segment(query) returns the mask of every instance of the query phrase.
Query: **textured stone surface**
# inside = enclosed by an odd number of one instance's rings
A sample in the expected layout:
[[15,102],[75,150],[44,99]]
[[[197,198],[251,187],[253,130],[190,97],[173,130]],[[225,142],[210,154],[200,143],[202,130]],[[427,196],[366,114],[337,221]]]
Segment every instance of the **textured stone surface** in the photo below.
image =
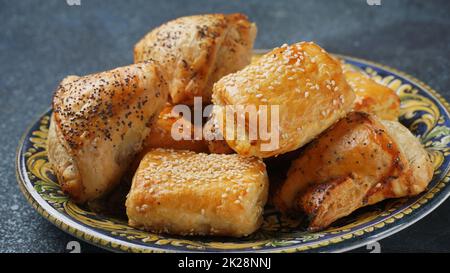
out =
[[[439,91],[448,101],[450,97],[449,65],[450,25],[448,14],[450,1],[393,1],[381,0],[382,6],[368,6],[364,0],[342,1],[214,1],[143,1],[89,1],[81,0],[81,6],[68,6],[65,1],[14,1],[0,0],[0,155],[0,252],[66,252],[66,243],[74,239],[58,229],[37,214],[27,203],[19,191],[15,178],[14,163],[16,145],[26,126],[48,107],[54,89],[64,76],[70,74],[85,74],[132,63],[132,48],[135,42],[150,29],[170,19],[185,15],[218,12],[244,12],[258,24],[259,31],[256,48],[269,48],[302,40],[314,40],[331,52],[345,54],[368,59],[394,67],[417,77]],[[450,200],[419,222],[394,236],[381,241],[381,251],[450,251]],[[103,251],[82,242],[82,252]],[[358,251],[367,251],[363,248]]]

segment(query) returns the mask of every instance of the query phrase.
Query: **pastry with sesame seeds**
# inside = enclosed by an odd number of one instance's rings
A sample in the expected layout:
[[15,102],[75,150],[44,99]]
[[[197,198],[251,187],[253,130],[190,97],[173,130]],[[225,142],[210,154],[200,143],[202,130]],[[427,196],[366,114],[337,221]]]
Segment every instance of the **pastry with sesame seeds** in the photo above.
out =
[[[311,42],[301,42],[289,46],[284,45],[265,54],[240,71],[228,75],[219,80],[214,86],[212,99],[214,106],[212,110],[216,124],[222,124],[219,128],[224,136],[232,135],[224,138],[231,148],[239,154],[247,156],[270,157],[296,150],[310,141],[349,112],[353,104],[355,95],[345,80],[340,62],[317,45]],[[231,134],[227,134],[228,128],[236,129],[237,121],[221,120],[226,116],[225,111],[230,107],[236,107],[240,105],[254,105],[259,111],[263,106],[268,107],[267,124],[271,116],[270,107],[279,106],[278,118],[279,144],[270,149],[262,149],[265,142],[261,139],[251,139],[247,135],[235,137]]]
[[359,208],[377,203],[388,198],[396,198],[416,195],[425,190],[433,175],[434,168],[427,152],[416,137],[405,127],[396,121],[380,120],[377,116],[361,112],[352,112],[323,133],[315,140],[306,146],[297,159],[292,162],[285,181],[280,184],[274,191],[274,203],[279,210],[288,215],[302,213],[307,215],[310,230],[319,230],[325,228],[340,218],[348,215]]
[[372,79],[365,73],[356,69],[348,64],[343,64],[344,75],[347,81],[355,93],[356,97],[353,108],[356,111],[360,111],[375,114],[382,119],[389,120],[398,120],[400,113],[400,99],[392,89],[379,83]]
[[[382,119],[389,120],[398,120],[400,113],[400,99],[394,90],[371,79],[365,72],[349,64],[342,61],[342,67],[346,81],[355,93],[355,97],[353,110],[375,114]],[[251,62],[254,63],[258,61],[261,55],[254,55]],[[337,99],[334,103],[338,103]]]
[[146,154],[139,165],[132,182],[132,186],[126,201],[126,211],[131,226],[154,232],[159,232],[183,235],[207,235],[241,237],[249,235],[258,229],[262,222],[263,210],[267,200],[269,184],[265,165],[262,160],[254,157],[243,157],[236,154],[229,155],[197,153],[190,151],[180,151],[164,149],[154,149]]
[[244,14],[208,14],[183,17],[170,21],[151,31],[136,44],[134,50],[134,58],[136,63],[151,59],[159,61],[169,83],[170,97],[172,104],[184,103],[192,105],[194,96],[202,96],[204,104],[211,100],[211,92],[213,84],[223,76],[241,69],[250,63],[252,53],[253,43],[256,36],[256,25],[250,22]]
[[48,157],[61,188],[76,202],[83,203],[100,197],[116,186],[121,177],[142,147],[142,142],[149,132],[154,118],[160,112],[167,100],[168,94],[167,84],[157,66],[152,62],[145,62],[82,77],[70,76],[64,79],[56,90],[53,100],[53,112],[50,125],[47,143]]

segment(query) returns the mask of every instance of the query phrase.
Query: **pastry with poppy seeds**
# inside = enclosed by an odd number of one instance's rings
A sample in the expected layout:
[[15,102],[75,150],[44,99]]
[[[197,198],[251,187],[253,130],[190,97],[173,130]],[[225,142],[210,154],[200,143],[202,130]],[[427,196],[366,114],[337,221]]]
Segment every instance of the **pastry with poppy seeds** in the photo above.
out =
[[64,79],[56,90],[53,100],[53,112],[47,142],[49,160],[63,190],[69,194],[73,200],[79,203],[83,203],[100,197],[117,185],[121,177],[142,147],[142,142],[150,131],[151,124],[166,102],[168,94],[167,84],[157,66],[152,62],[145,62],[82,77],[70,76]]
[[235,14],[210,14],[182,17],[163,24],[145,35],[134,47],[134,59],[136,63],[151,59],[159,62],[169,85],[171,103],[176,104],[181,103],[192,104],[195,96],[201,96],[205,104],[211,100],[211,92],[213,84],[225,75],[239,70],[249,64],[251,59],[253,44],[256,34],[256,25],[250,22],[244,14]]
[[380,121],[376,116],[361,112],[352,112],[322,134],[305,148],[297,159],[293,161],[288,172],[286,180],[275,190],[274,203],[284,213],[294,215],[298,212],[304,212],[308,217],[310,230],[319,230],[325,228],[338,219],[348,215],[359,208],[379,202],[385,199],[417,195],[425,190],[433,175],[433,165],[427,153],[417,138],[413,136],[409,130],[396,121]]

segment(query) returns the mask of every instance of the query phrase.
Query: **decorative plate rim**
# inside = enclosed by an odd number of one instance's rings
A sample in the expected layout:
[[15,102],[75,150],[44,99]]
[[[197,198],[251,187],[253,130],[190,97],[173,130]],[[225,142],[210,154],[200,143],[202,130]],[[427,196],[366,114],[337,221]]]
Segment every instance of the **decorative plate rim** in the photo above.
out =
[[[123,251],[132,252],[157,252],[161,253],[176,252],[194,252],[203,253],[212,251],[193,250],[183,249],[178,250],[163,248],[159,248],[151,245],[145,246],[139,245],[102,234],[92,229],[86,227],[76,222],[49,205],[34,188],[30,189],[21,169],[22,152],[25,141],[31,130],[39,121],[44,116],[52,109],[49,107],[31,123],[21,137],[16,152],[15,162],[16,178],[21,191],[30,205],[43,217],[60,229],[69,234],[83,241],[106,250],[117,252]],[[351,250],[385,238],[398,232],[412,225],[425,217],[443,203],[450,195],[450,185],[447,184],[439,191],[440,197],[433,196],[415,210],[422,209],[408,215],[409,217],[402,223],[398,223],[382,231],[376,231],[377,228],[370,232],[362,232],[366,237],[358,240],[359,235],[341,241],[327,246],[320,246],[320,241],[317,247],[320,252],[343,252]],[[427,92],[441,107],[445,111],[445,115],[450,118],[450,105],[442,95],[422,81],[406,73],[386,65],[360,58],[339,54],[332,54],[343,59],[361,63],[370,66],[380,68],[390,73],[405,79]],[[255,252],[295,252],[300,251],[301,246],[297,245],[288,246],[270,249],[240,250],[239,249],[223,250],[218,250],[214,252],[244,253]],[[446,178],[450,176],[450,164],[442,173],[442,177],[436,184],[436,186]],[[253,53],[259,53],[268,52],[265,49],[256,49]],[[429,191],[435,187],[428,189]]]

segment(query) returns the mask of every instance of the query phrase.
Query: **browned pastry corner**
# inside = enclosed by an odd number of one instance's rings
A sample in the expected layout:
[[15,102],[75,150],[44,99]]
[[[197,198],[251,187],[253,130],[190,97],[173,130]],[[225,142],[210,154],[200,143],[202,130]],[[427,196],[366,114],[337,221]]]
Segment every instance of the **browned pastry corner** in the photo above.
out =
[[358,208],[376,203],[385,199],[417,195],[425,189],[433,175],[433,165],[427,153],[417,139],[404,127],[396,121],[381,121],[376,116],[360,112],[352,112],[322,134],[305,148],[301,155],[292,164],[288,173],[287,178],[277,190],[273,201],[281,211],[287,214],[302,212],[306,214],[310,221],[309,226],[310,230],[319,230],[328,226],[337,219],[348,215]]
[[56,91],[53,100],[53,113],[49,130],[48,141],[48,156],[62,189],[70,195],[73,200],[80,203],[98,198],[111,189],[119,182],[120,178],[141,148],[142,142],[149,132],[151,123],[163,107],[167,99],[168,91],[167,85],[157,66],[152,62],[146,62],[82,77],[70,76],[63,80]]
[[242,105],[254,105],[258,111],[264,106],[269,106],[268,117],[272,115],[270,106],[279,106],[279,126],[274,126],[279,129],[279,145],[272,145],[275,147],[262,149],[266,142],[261,139],[249,139],[248,134],[244,137],[224,138],[229,146],[239,154],[247,156],[257,156],[263,158],[274,156],[295,150],[304,145],[345,115],[350,111],[354,100],[354,94],[343,75],[340,62],[317,45],[311,42],[301,42],[290,46],[286,45],[275,49],[264,55],[248,66],[238,72],[225,76],[214,85],[213,94],[213,117],[216,124],[224,124],[222,135],[227,136],[227,128],[236,128],[236,121],[222,120],[226,115],[226,108]]
[[209,120],[205,123],[204,128],[207,146],[210,153],[223,154],[232,154],[236,152],[232,149],[230,147],[224,139],[222,134],[221,136],[221,132],[215,123],[216,119],[215,118],[211,116]]
[[135,63],[151,59],[158,61],[168,81],[171,101],[174,104],[183,103],[192,104],[194,96],[202,97],[204,103],[209,103],[213,84],[223,76],[241,69],[250,63],[252,52],[253,43],[256,36],[256,25],[250,22],[244,14],[206,14],[179,18],[164,24],[150,32],[135,45],[134,52]]
[[347,64],[343,64],[344,75],[347,81],[355,93],[356,97],[353,108],[356,111],[360,111],[374,114],[384,120],[398,120],[400,113],[400,99],[392,89],[378,83],[363,72],[353,68]]
[[[143,144],[144,148],[142,152],[144,155],[148,151],[154,148],[164,148],[178,150],[189,150],[197,152],[208,152],[208,147],[203,138],[198,140],[194,139],[194,128],[193,117],[185,117],[181,114],[174,111],[174,106],[167,104],[161,112],[150,132]],[[183,136],[183,132],[188,132],[189,134],[185,136],[188,139],[183,139],[177,140],[172,134],[172,130],[176,130],[175,134],[179,137]]]
[[179,151],[163,149],[155,149],[148,152],[142,160],[134,176],[131,189],[126,202],[126,209],[129,220],[131,226],[151,231],[185,235],[209,235],[242,237],[250,234],[258,229],[262,222],[263,209],[267,199],[268,191],[268,179],[264,163],[260,159],[240,156],[236,154],[230,155],[197,153],[190,151]]

